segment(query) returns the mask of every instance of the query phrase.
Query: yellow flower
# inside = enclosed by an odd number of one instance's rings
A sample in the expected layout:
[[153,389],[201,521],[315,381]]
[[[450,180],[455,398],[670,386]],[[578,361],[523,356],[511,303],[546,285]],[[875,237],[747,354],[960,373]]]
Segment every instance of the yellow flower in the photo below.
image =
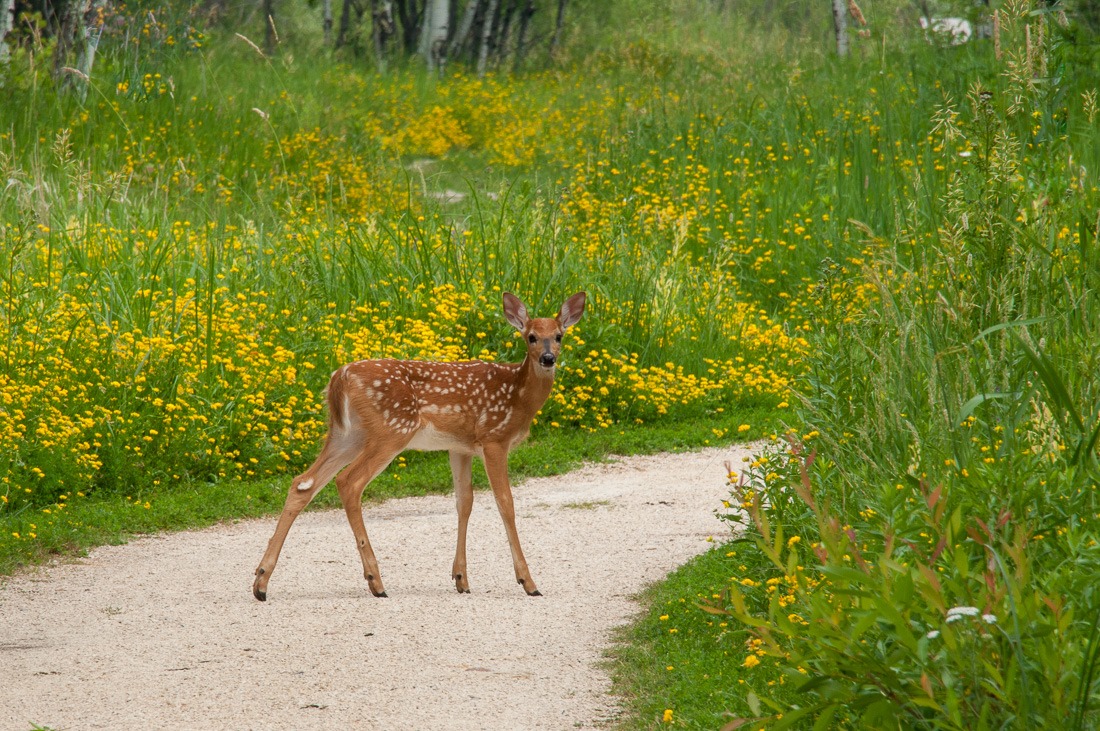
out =
[[671,723],[673,719],[673,709],[665,709],[663,716],[663,723]]
[[754,654],[747,656],[742,664],[743,667],[748,668],[752,668],[758,666],[760,662],[759,658]]

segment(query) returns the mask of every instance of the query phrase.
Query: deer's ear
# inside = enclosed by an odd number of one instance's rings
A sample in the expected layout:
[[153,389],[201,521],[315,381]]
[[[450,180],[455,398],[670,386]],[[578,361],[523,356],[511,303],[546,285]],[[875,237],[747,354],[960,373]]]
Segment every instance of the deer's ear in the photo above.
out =
[[570,327],[578,322],[583,314],[586,302],[586,293],[582,291],[575,294],[563,303],[557,318],[564,329]]
[[507,321],[520,331],[524,330],[528,321],[527,309],[521,300],[517,297],[509,292],[505,292],[503,296],[503,309]]

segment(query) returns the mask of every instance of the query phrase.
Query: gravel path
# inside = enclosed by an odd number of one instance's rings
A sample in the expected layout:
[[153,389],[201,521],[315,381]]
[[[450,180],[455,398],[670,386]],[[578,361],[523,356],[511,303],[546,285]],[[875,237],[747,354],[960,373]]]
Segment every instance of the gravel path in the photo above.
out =
[[368,507],[366,521],[390,598],[373,598],[368,591],[343,511],[306,511],[293,526],[264,604],[251,596],[252,572],[274,527],[274,518],[221,525],[207,530],[140,538],[127,545],[94,549],[86,559],[59,564],[6,581],[0,588],[0,729],[25,731],[35,724],[56,729],[580,729],[605,727],[618,711],[599,663],[612,631],[639,609],[630,596],[710,545],[707,540],[728,530],[712,513],[726,495],[724,461],[739,464],[752,445],[686,454],[627,458],[553,478],[529,480],[514,487],[520,539],[543,597],[527,597],[515,583],[506,537],[490,493],[477,491],[467,540],[472,595],[457,595],[449,578],[456,522],[452,496],[406,498]]

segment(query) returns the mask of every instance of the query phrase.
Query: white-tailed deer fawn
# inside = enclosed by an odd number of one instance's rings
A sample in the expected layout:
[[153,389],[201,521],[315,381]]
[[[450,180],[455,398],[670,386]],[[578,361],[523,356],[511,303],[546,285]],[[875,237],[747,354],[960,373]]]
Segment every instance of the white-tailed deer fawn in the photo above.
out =
[[477,361],[452,363],[366,359],[343,366],[333,373],[327,389],[328,431],[321,453],[311,467],[293,480],[275,532],[255,573],[253,595],[262,602],[288,531],[300,512],[333,477],[355,538],[369,589],[376,596],[386,596],[379,570],[364,524],[360,500],[366,486],[403,450],[449,451],[458,515],[458,534],[452,577],[459,593],[469,593],[465,541],[473,498],[471,470],[473,456],[481,456],[509,541],[516,578],[528,595],[540,595],[520,547],[507,468],[508,451],[528,436],[532,421],[550,394],[563,333],[581,318],[587,300],[584,291],[567,299],[556,317],[529,319],[525,305],[510,292],[503,295],[504,316],[523,336],[527,350],[521,365]]

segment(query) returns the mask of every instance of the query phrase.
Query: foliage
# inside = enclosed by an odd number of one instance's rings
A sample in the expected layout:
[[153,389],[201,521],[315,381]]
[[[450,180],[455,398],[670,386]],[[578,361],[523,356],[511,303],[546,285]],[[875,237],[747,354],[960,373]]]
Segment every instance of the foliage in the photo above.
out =
[[[967,509],[973,481],[947,480],[933,488],[927,482],[899,486],[906,511],[890,513],[871,507],[887,501],[861,494],[867,505],[854,514],[843,512],[811,480],[811,473],[825,485],[835,479],[835,467],[804,453],[797,439],[788,450],[741,473],[733,491],[754,529],[752,543],[769,564],[765,574],[730,583],[724,600],[700,603],[706,612],[734,618],[750,629],[743,665],[775,684],[754,683],[746,698],[747,710],[773,729],[813,720],[818,727],[994,728],[1013,718],[1027,727],[1089,728],[1096,722],[1097,596],[1088,578],[1100,568],[1100,553],[1094,526],[1080,519],[1050,529],[1039,522],[1052,516],[1018,515],[1006,508],[990,516]],[[1077,497],[1081,483],[1069,473],[1045,481],[1044,489],[1057,498]],[[764,507],[781,486],[787,486],[786,512]],[[1095,514],[1097,499],[1094,485],[1080,508]]]
[[[725,516],[742,536],[707,559],[719,566],[676,578],[678,596],[702,609],[690,638],[661,638],[655,620],[668,609],[655,605],[636,627],[655,668],[678,668],[639,691],[637,727],[714,728],[721,708],[728,728],[1095,728],[1100,722],[1098,667],[1100,601],[1091,579],[1098,571],[1100,393],[1097,384],[1097,225],[1095,102],[1096,79],[1056,13],[1019,2],[1000,7],[1000,42],[960,49],[908,48],[903,61],[921,81],[892,79],[889,59],[868,89],[865,64],[833,71],[822,91],[857,124],[833,162],[862,183],[831,200],[853,249],[821,253],[811,278],[792,299],[805,321],[807,377],[795,381],[793,429],[747,468],[733,473]],[[795,119],[814,118],[811,94],[796,117],[787,114],[763,144],[813,148]],[[694,696],[679,689],[688,682],[707,683],[682,660],[728,677],[733,649],[740,672],[726,682],[727,692]],[[823,187],[790,183],[782,193],[769,189],[766,201],[801,196],[810,210]],[[777,257],[777,268],[809,274],[804,249],[792,259]],[[713,589],[723,565],[729,577],[723,590]]]

